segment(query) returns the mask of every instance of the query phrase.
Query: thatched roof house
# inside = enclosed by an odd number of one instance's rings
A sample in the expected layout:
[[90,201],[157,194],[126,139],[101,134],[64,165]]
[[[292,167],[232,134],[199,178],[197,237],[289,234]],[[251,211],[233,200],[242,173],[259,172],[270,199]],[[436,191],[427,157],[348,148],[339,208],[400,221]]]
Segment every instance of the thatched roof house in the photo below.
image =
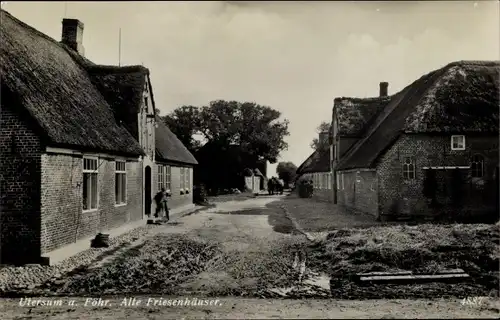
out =
[[142,155],[143,151],[134,135],[133,130],[126,121],[123,121],[124,103],[135,104],[136,100],[129,100],[129,96],[136,86],[134,82],[122,81],[106,83],[115,73],[129,75],[139,73],[148,75],[149,71],[142,67],[126,68],[97,66],[77,54],[73,50],[15,18],[2,9],[0,19],[1,46],[0,50],[2,97],[2,104],[24,106],[24,114],[35,122],[48,143],[53,146],[136,155]]
[[326,172],[330,171],[329,163],[330,159],[329,149],[318,149],[313,152],[296,170],[297,176],[309,173]]
[[76,19],[62,19],[62,42],[56,41],[1,10],[0,19],[1,106],[0,111],[0,175],[2,194],[0,198],[2,233],[0,244],[0,260],[16,263],[46,263],[54,259],[61,260],[60,252],[53,255],[55,249],[70,246],[65,252],[78,252],[83,247],[74,243],[100,233],[122,233],[124,225],[142,220],[152,213],[153,191],[166,188],[170,194],[169,209],[172,214],[193,208],[193,165],[198,164],[193,156],[165,124],[156,117],[154,96],[148,69],[142,66],[110,66],[98,65],[85,58],[82,44],[84,24]]
[[[353,128],[360,133],[334,164],[334,202],[374,215],[381,219],[389,217],[435,216],[451,214],[455,217],[485,214],[490,215],[498,206],[498,161],[500,61],[458,61],[426,74],[384,101],[384,105],[379,104],[371,119],[367,120],[361,131],[345,116],[339,123],[338,129]],[[341,113],[359,116],[358,111],[343,111],[341,107]],[[343,136],[339,135],[333,149],[342,143]]]
[[192,154],[169,128],[165,124],[161,118],[157,116],[157,127],[155,131],[156,158],[158,161],[173,162],[183,163],[193,165],[199,164],[195,158]]
[[254,175],[260,177],[262,177],[263,179],[264,176],[261,171],[257,168],[255,168],[254,171]]
[[448,64],[442,68],[429,73],[414,82],[390,98],[390,100],[366,127],[366,135],[352,147],[348,153],[340,160],[337,169],[368,168],[374,166],[377,160],[398,138],[402,133],[445,133],[454,134],[498,132],[499,128],[499,78],[500,62],[494,61],[461,61]]

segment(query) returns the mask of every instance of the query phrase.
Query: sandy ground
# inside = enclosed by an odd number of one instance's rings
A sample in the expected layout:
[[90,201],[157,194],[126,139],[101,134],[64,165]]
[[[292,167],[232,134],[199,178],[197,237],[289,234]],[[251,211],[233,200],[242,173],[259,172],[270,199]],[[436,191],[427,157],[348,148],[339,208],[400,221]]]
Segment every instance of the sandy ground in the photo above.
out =
[[[459,300],[388,300],[342,301],[331,299],[312,299],[302,300],[220,298],[220,304],[212,306],[143,306],[150,297],[143,296],[112,298],[107,305],[98,307],[84,306],[85,299],[76,299],[74,305],[68,305],[70,298],[61,298],[63,306],[41,306],[35,307],[19,306],[20,299],[0,300],[1,319],[158,319],[284,318],[453,318],[498,318],[499,305],[487,300],[469,301],[466,305]],[[271,219],[263,210],[267,204],[280,198],[276,196],[218,203],[216,208],[211,208],[202,212],[177,219],[178,224],[162,226],[154,229],[153,233],[175,234],[180,233],[203,239],[221,242],[226,252],[234,252],[240,256],[244,264],[258,264],[259,252],[266,248],[266,243],[283,238],[303,237],[303,235],[286,232],[276,232]],[[203,299],[202,291],[221,284],[221,279],[214,273],[206,272],[179,288],[179,292],[186,292],[176,297],[162,297],[166,299]],[[120,305],[124,298],[133,298],[143,300],[142,305]],[[197,288],[204,288],[199,295],[194,294]]]

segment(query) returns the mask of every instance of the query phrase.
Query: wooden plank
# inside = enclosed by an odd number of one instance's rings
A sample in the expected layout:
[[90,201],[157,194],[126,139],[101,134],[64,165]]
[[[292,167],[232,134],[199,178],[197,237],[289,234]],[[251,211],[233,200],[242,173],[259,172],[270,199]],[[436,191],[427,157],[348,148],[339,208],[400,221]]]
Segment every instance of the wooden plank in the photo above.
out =
[[451,269],[443,270],[435,273],[438,274],[458,274],[467,273],[462,269],[458,268],[456,269]]
[[458,273],[456,274],[444,274],[422,275],[408,275],[386,276],[380,276],[360,277],[361,283],[398,283],[435,282],[446,282],[463,281],[470,278],[468,274],[464,273]]
[[405,275],[409,275],[413,274],[412,271],[398,271],[394,272],[378,272],[360,273],[356,275],[360,277],[381,276],[390,276]]

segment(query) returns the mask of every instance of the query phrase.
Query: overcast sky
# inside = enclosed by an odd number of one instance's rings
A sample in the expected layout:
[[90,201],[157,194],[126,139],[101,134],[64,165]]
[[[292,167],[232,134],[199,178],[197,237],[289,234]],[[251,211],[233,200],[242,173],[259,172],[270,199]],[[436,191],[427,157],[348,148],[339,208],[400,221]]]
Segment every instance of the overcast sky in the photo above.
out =
[[88,58],[99,64],[118,64],[119,27],[122,29],[121,64],[143,64],[150,69],[157,107],[165,114],[182,105],[203,105],[214,99],[253,101],[278,109],[290,122],[289,149],[282,153],[282,159],[299,165],[311,154],[310,141],[317,135],[315,129],[322,121],[330,119],[333,99],[339,96],[369,97],[378,95],[379,81],[389,81],[389,94],[398,91],[425,73],[456,60],[499,60],[499,5],[498,1],[416,2],[263,2],[237,1],[215,2],[60,2],[7,2],[4,9],[23,21],[60,41],[62,17],[77,18],[85,24],[83,45]]

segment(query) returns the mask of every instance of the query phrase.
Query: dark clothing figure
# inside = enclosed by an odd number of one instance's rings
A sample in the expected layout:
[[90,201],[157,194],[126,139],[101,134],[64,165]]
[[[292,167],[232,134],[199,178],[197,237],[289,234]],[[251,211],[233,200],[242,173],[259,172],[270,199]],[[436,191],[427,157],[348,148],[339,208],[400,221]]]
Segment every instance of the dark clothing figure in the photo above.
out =
[[278,191],[280,195],[282,195],[284,190],[284,181],[281,179],[276,179],[277,188],[277,192]]
[[268,181],[267,185],[268,189],[268,191],[269,195],[273,195],[274,194],[275,184],[273,177],[272,179],[271,177]]
[[160,212],[165,212],[165,216],[167,221],[169,220],[169,211],[167,203],[167,196],[166,192],[164,188],[162,188],[160,192],[158,192],[155,196],[156,207],[155,218],[159,217]]

